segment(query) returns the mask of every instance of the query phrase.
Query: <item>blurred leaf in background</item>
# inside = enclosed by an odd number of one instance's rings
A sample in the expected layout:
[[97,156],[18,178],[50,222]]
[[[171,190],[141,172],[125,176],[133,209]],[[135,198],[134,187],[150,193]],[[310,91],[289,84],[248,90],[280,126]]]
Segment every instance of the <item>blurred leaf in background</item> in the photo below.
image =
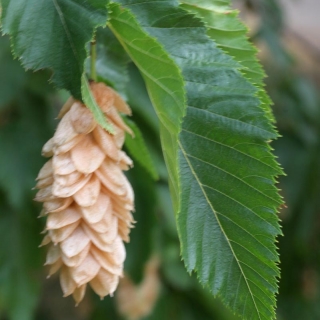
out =
[[53,129],[54,110],[50,105],[54,104],[51,99],[52,91],[47,82],[48,76],[44,73],[37,73],[25,72],[18,61],[12,59],[8,38],[0,38],[0,230],[1,237],[0,254],[0,307],[9,319],[19,319],[23,320],[34,319],[35,310],[38,304],[41,282],[41,274],[39,270],[43,263],[42,252],[36,249],[39,244],[42,223],[36,218],[40,208],[32,202],[35,193],[31,190],[35,183],[34,179],[43,161],[39,155],[42,145],[51,134]]

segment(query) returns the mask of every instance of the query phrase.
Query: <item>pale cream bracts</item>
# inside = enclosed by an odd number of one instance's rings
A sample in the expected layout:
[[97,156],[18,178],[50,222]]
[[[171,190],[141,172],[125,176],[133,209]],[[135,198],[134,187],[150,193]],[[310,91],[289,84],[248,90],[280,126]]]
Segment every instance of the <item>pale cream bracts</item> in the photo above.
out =
[[88,283],[100,297],[113,294],[123,273],[123,263],[126,255],[123,241],[129,241],[129,234],[133,221],[132,212],[134,208],[134,198],[133,191],[129,182],[122,171],[132,166],[132,160],[121,150],[125,137],[125,131],[132,133],[117,112],[131,114],[130,108],[116,92],[102,83],[91,83],[91,89],[97,103],[115,129],[115,135],[111,135],[98,125],[89,109],[80,102],[70,98],[58,115],[62,118],[54,135],[43,147],[42,154],[47,157],[52,157],[42,168],[37,178],[36,188],[40,189],[37,194],[35,200],[42,202],[44,208],[40,216],[47,215],[46,228],[47,233],[43,240],[42,245],[49,245],[46,264],[50,266],[49,276],[60,269],[60,282],[65,297],[72,294],[77,304],[83,299]]

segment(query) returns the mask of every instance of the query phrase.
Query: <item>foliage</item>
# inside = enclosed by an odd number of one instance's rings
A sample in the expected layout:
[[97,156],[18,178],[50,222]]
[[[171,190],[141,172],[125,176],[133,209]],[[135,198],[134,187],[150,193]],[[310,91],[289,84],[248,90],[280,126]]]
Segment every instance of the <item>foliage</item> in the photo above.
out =
[[[92,39],[92,35],[95,28],[105,24],[106,18],[106,9],[104,1],[62,1],[56,0],[43,3],[36,1],[18,1],[2,0],[2,27],[3,33],[12,35],[12,42],[14,55],[19,58],[26,69],[30,69],[37,70],[45,68],[50,68],[53,73],[52,80],[57,87],[68,89],[77,98],[81,97],[80,89],[81,77],[83,70],[83,63],[87,55],[85,44]],[[23,29],[23,33],[18,31]]]
[[42,164],[42,159],[38,156],[43,143],[49,138],[53,128],[52,120],[55,112],[48,106],[52,102],[49,98],[52,91],[47,84],[48,77],[46,73],[33,74],[29,72],[25,73],[17,61],[13,61],[10,52],[9,41],[5,38],[0,38],[0,66],[8,72],[0,72],[0,83],[6,85],[1,87],[1,114],[0,145],[1,152],[0,161],[0,223],[2,243],[0,251],[0,308],[6,311],[10,319],[33,319],[32,315],[39,300],[40,286],[38,272],[43,263],[43,254],[36,249],[39,243],[42,224],[36,218],[39,208],[32,201],[34,194],[31,189],[34,185],[34,179],[39,168]]
[[128,150],[135,160],[143,166],[154,180],[157,180],[159,177],[150,154],[146,145],[142,134],[138,126],[134,122],[130,120],[125,118],[125,123],[129,126],[133,133],[133,135],[127,134],[126,135],[125,145]]
[[[25,68],[34,70],[49,68],[53,72],[52,81],[56,87],[65,89],[97,110],[88,89],[89,65],[89,45],[96,29],[97,57],[95,61],[98,79],[117,89],[133,108],[133,121],[126,120],[135,133],[136,138],[127,137],[126,148],[137,163],[128,175],[136,194],[136,225],[127,248],[126,271],[137,284],[142,280],[143,266],[156,251],[161,261],[160,275],[162,283],[161,294],[153,313],[145,319],[234,319],[233,312],[245,319],[274,319],[279,260],[275,242],[281,232],[276,211],[283,202],[275,186],[276,177],[283,173],[271,152],[270,141],[276,138],[270,104],[263,82],[264,72],[256,57],[256,50],[247,39],[247,30],[230,8],[228,0],[210,1],[181,0],[181,6],[170,0],[154,1],[124,0],[107,3],[101,0],[79,1],[56,0],[49,3],[2,0],[2,31],[10,35],[13,52]],[[66,91],[55,91],[47,84],[48,72],[26,73],[10,55],[7,37],[0,39],[0,184],[1,230],[12,247],[1,247],[0,284],[0,307],[9,319],[40,319],[64,318],[49,306],[56,296],[48,283],[43,289],[53,297],[44,296],[39,304],[40,283],[45,278],[39,268],[43,251],[36,249],[42,222],[35,219],[39,209],[31,200],[33,193],[31,189],[37,171],[41,166],[40,151],[42,145],[53,132],[53,119],[57,112],[51,105],[59,106],[67,97]],[[296,219],[284,221],[285,238],[280,241],[284,284],[279,299],[279,314],[284,319],[309,319],[296,303],[297,316],[287,308],[288,301],[292,301],[290,280],[300,268],[290,268],[300,249],[292,250],[289,245],[296,235],[293,230],[304,220],[299,243],[306,239],[316,206],[318,185],[316,160],[319,153],[317,108],[311,109],[302,117],[292,113],[301,129],[288,136],[281,111],[284,99],[295,101],[296,111],[303,103],[307,85],[303,79],[277,78],[278,70],[270,68],[270,74],[279,80],[269,86],[276,103],[276,112],[284,138],[275,144],[282,163],[292,176],[281,180],[286,200]],[[90,298],[83,303],[94,307],[74,310],[71,301],[66,301],[67,319],[104,319],[105,315],[121,320],[113,299],[102,302]],[[257,13],[266,21],[257,37],[278,39],[279,24],[266,29],[270,18],[265,10]],[[294,165],[288,160],[298,153],[302,168],[297,179]],[[301,182],[312,178],[313,182],[306,193]],[[304,199],[311,194],[307,208],[293,199]],[[197,271],[189,277],[179,256],[179,247],[188,272]],[[232,313],[211,296],[217,294]],[[302,218],[304,210],[310,212],[308,222]],[[105,122],[103,114],[95,114],[100,123]],[[314,271],[315,261],[304,264]],[[312,120],[312,130],[306,135],[306,128]],[[260,0],[261,8],[271,4]],[[318,104],[316,94],[312,93],[315,98],[310,104]],[[285,65],[284,70],[291,70],[288,60]],[[276,49],[286,55],[280,45]],[[287,156],[288,145],[293,147]],[[105,129],[113,130],[104,123]],[[311,136],[313,143],[308,145]]]
[[[182,124],[182,132],[179,139],[179,164],[181,176],[181,212],[178,218],[178,227],[181,237],[182,255],[189,271],[195,269],[199,271],[200,281],[210,286],[214,294],[220,294],[227,304],[245,317],[272,317],[273,295],[277,289],[275,278],[278,274],[276,266],[272,262],[277,262],[277,254],[272,243],[279,232],[276,216],[272,217],[266,208],[272,206],[274,211],[281,203],[276,190],[271,189],[272,177],[280,173],[276,165],[263,142],[275,137],[270,126],[257,106],[257,102],[252,99],[255,91],[236,73],[238,65],[220,51],[206,38],[202,36],[204,30],[202,24],[184,11],[164,1],[153,16],[150,11],[156,7],[154,3],[144,4],[132,2],[125,7],[131,9],[138,20],[171,54],[182,71],[186,84],[188,102],[187,113]],[[132,36],[127,29],[130,24],[128,14],[113,5],[110,23],[116,34],[140,69],[139,57],[136,52],[146,51],[147,46],[134,43],[134,48],[128,40]],[[250,170],[240,169],[230,159],[244,163],[250,162]],[[175,197],[179,196],[178,186],[172,178]],[[190,44],[193,49],[193,57],[188,57],[187,48]],[[192,20],[192,29],[186,29],[184,22]],[[203,95],[202,90],[209,91],[213,86],[216,90],[209,94]],[[217,186],[216,180],[207,177],[211,173],[221,183]],[[247,144],[255,141],[256,147],[247,148]],[[215,58],[203,57],[204,51],[209,53]],[[238,192],[230,192],[229,185],[233,185]],[[170,140],[163,138],[164,150]],[[215,255],[207,249],[217,247]],[[237,140],[238,132],[242,133],[243,140]],[[203,66],[199,65],[202,60],[206,62]],[[131,26],[131,30],[136,30],[137,26]],[[219,256],[219,252],[223,252],[223,257]],[[165,120],[159,119],[165,125]],[[149,90],[152,98],[152,89]]]

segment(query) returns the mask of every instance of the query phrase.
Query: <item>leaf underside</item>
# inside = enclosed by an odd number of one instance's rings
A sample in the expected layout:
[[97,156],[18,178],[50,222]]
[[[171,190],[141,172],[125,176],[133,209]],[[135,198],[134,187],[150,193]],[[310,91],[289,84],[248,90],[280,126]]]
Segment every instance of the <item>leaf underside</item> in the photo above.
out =
[[[273,319],[279,272],[277,265],[278,259],[274,238],[281,233],[278,221],[277,210],[282,201],[275,186],[275,177],[282,173],[271,152],[269,141],[278,137],[272,126],[270,117],[266,114],[267,108],[262,106],[257,96],[258,89],[251,83],[259,82],[241,74],[242,65],[222,51],[207,35],[207,30],[204,24],[192,14],[177,6],[174,1],[133,1],[119,1],[125,9],[129,9],[146,32],[157,40],[169,53],[181,70],[184,78],[187,95],[187,107],[178,141],[180,190],[182,194],[173,193],[174,201],[182,206],[177,218],[183,258],[188,271],[196,270],[200,281],[205,285],[209,286],[214,295],[218,295],[234,312],[246,319]],[[165,152],[174,137],[163,134],[162,142]],[[156,108],[171,112],[171,105],[153,101]],[[138,68],[144,70],[145,64],[138,64]],[[166,124],[166,119],[160,117],[161,124]],[[151,96],[153,88],[148,88]]]
[[15,56],[19,58],[26,69],[30,69],[37,70],[47,68],[51,69],[53,73],[52,78],[52,82],[59,88],[63,88],[69,90],[75,98],[81,99],[81,79],[87,54],[85,46],[91,40],[95,28],[105,24],[107,19],[107,12],[105,1],[85,0],[54,0],[50,1],[44,0],[2,0],[2,14],[1,21],[3,33],[11,36],[13,51]]
[[126,86],[129,81],[128,66],[130,59],[125,51],[119,42],[110,29],[108,27],[104,28],[98,28],[95,36],[97,49],[96,70],[98,78],[98,81],[102,81],[111,86],[119,93],[124,96]]
[[154,164],[150,153],[144,140],[141,132],[138,126],[132,121],[126,118],[123,119],[131,129],[134,135],[126,134],[125,144],[130,154],[135,160],[139,162],[142,167],[149,173],[153,180],[157,180],[159,177],[157,170]]
[[173,200],[175,208],[178,208],[178,197],[179,193],[178,186],[178,136],[181,125],[181,120],[184,114],[185,99],[184,84],[179,69],[160,44],[143,30],[132,15],[128,10],[124,10],[116,3],[109,4],[109,26],[116,36],[140,71],[145,81],[147,89],[161,123],[160,131],[163,144],[164,155],[169,173],[169,181],[170,187],[175,196]]

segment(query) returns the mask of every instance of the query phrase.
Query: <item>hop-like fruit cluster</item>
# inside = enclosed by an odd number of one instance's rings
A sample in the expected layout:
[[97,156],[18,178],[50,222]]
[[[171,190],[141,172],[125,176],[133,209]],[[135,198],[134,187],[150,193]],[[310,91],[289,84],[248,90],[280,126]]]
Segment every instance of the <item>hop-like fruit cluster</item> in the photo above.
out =
[[43,203],[43,210],[41,216],[47,216],[46,225],[46,234],[41,245],[49,245],[46,264],[50,265],[49,276],[60,269],[60,282],[65,297],[72,294],[77,304],[83,299],[88,283],[101,298],[114,292],[123,273],[123,264],[126,254],[123,241],[129,241],[129,234],[133,221],[132,215],[134,196],[131,186],[123,172],[132,165],[132,160],[121,150],[125,137],[125,132],[131,132],[118,113],[130,114],[131,110],[116,92],[102,83],[91,83],[91,91],[97,103],[115,130],[114,136],[104,130],[95,120],[90,110],[79,101],[71,99],[65,104],[60,113],[61,120],[53,137],[44,146],[42,152],[45,157],[52,157],[42,168],[37,178],[36,188],[40,189],[37,194],[35,200]]

